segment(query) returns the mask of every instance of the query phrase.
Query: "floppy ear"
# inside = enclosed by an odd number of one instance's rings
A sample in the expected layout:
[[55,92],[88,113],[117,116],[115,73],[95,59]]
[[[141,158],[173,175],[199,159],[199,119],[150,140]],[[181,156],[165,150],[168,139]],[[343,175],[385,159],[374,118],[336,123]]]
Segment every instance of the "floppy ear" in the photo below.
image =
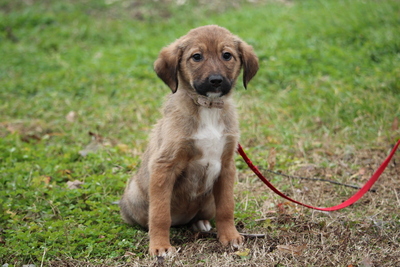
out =
[[169,86],[173,93],[175,93],[178,87],[178,70],[180,59],[182,54],[182,50],[179,46],[178,41],[175,42],[166,47],[162,49],[157,60],[155,61],[154,65],[154,69],[160,79],[162,80]]
[[240,42],[239,43],[239,52],[241,57],[243,69],[243,84],[246,89],[247,85],[250,80],[255,76],[259,68],[258,59],[252,47],[246,43],[242,41]]

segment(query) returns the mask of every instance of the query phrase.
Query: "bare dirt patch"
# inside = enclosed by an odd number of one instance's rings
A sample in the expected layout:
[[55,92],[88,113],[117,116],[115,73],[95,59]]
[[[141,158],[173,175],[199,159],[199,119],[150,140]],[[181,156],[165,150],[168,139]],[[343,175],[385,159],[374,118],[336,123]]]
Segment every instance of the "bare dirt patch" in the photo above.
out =
[[[376,193],[369,192],[356,204],[343,210],[331,213],[315,211],[289,203],[276,196],[259,181],[252,179],[252,174],[246,170],[239,173],[236,196],[239,209],[237,213],[243,217],[237,219],[237,227],[242,233],[253,234],[265,234],[263,238],[247,237],[245,245],[237,251],[222,247],[218,242],[215,234],[203,235],[194,234],[188,228],[177,228],[172,230],[171,238],[174,245],[179,248],[179,253],[169,258],[161,258],[139,257],[128,252],[117,266],[400,266],[400,216],[400,205],[399,201],[400,189],[396,181],[400,175],[399,156],[398,152],[375,186]],[[341,168],[299,168],[291,174],[311,177],[318,176],[339,177],[342,182],[362,185],[380,164],[387,154],[387,147],[383,149],[356,151],[350,157],[343,154],[329,156],[332,162],[342,161]],[[354,194],[356,190],[321,182],[303,180],[298,181],[285,178],[274,182],[279,189],[290,184],[284,192],[296,199],[315,205],[324,205],[337,204]],[[50,262],[50,266],[116,266],[115,259],[109,262],[105,260],[101,263],[92,263],[68,259]],[[345,162],[357,163],[355,169],[353,163],[346,166]],[[142,240],[144,247],[148,240]],[[251,191],[251,198],[247,197]]]

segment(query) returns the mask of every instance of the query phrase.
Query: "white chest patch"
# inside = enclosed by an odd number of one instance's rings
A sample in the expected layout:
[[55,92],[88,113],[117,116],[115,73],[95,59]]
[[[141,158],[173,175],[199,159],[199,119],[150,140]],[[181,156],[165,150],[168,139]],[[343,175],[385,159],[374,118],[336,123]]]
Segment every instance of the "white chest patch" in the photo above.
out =
[[200,108],[200,124],[198,130],[193,137],[195,140],[197,148],[201,150],[203,155],[204,156],[196,162],[205,168],[205,187],[206,191],[210,190],[215,181],[220,174],[221,168],[221,158],[226,140],[223,134],[225,127],[221,119],[221,110],[214,108]]

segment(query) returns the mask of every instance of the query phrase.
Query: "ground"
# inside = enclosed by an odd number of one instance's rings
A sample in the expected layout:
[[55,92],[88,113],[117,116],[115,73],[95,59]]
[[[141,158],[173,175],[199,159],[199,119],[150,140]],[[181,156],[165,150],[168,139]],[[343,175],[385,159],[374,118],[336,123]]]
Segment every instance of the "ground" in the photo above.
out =
[[[0,5],[0,265],[7,266],[192,266],[400,266],[400,155],[398,151],[373,189],[354,205],[336,212],[320,212],[289,203],[272,192],[249,170],[239,155],[235,158],[238,174],[235,190],[235,223],[240,232],[247,234],[244,246],[236,251],[219,245],[214,232],[197,234],[184,227],[171,229],[172,242],[180,251],[172,257],[163,259],[148,257],[148,234],[143,228],[126,225],[119,215],[118,201],[128,180],[138,168],[152,126],[159,117],[163,99],[171,92],[154,73],[152,65],[160,49],[195,27],[208,24],[224,26],[253,46],[260,61],[260,70],[245,90],[239,82],[235,94],[241,129],[241,144],[252,160],[275,186],[294,199],[315,206],[331,206],[339,204],[358,190],[345,185],[362,186],[385,159],[400,136],[400,67],[399,2],[394,0],[376,1],[371,0],[237,1],[222,2],[200,1],[134,1],[128,0],[18,1],[4,0]],[[298,177],[332,180],[341,184],[303,179]],[[285,173],[294,177],[271,174],[268,170]]]

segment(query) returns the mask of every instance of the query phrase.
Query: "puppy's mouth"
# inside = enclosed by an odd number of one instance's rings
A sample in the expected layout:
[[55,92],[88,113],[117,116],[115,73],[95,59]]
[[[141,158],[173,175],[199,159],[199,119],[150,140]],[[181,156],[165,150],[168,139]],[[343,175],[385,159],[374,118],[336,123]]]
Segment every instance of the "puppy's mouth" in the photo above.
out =
[[217,98],[222,96],[222,92],[207,92],[206,95],[207,97],[212,98]]
[[224,96],[230,92],[232,86],[232,82],[220,75],[210,75],[210,76],[203,80],[199,81],[194,81],[193,86],[197,93],[204,96],[211,98],[215,98]]

